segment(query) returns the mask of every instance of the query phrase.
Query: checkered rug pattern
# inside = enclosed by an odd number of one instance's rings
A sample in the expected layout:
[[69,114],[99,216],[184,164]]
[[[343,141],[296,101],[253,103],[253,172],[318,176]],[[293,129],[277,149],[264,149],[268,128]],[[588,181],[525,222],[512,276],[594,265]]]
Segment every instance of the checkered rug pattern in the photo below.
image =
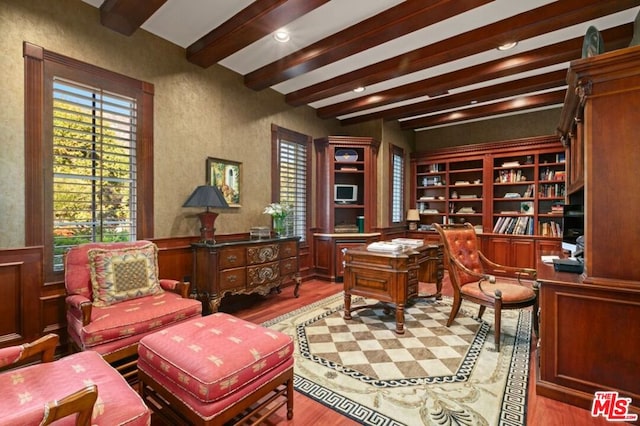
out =
[[405,386],[412,383],[425,383],[449,380],[465,380],[489,328],[488,324],[477,319],[461,316],[449,327],[445,327],[451,306],[435,301],[427,301],[405,308],[405,333],[401,335],[395,333],[395,312],[386,310],[380,305],[355,311],[351,320],[344,320],[343,310],[329,311],[298,326],[298,334],[301,355],[345,374],[380,387]]
[[[477,305],[463,302],[460,312],[450,327],[445,326],[451,307],[451,299],[446,297],[439,301],[431,299],[418,299],[415,304],[405,309],[405,335],[395,334],[395,315],[393,311],[386,312],[382,306],[367,307],[353,311],[351,320],[344,320],[343,294],[338,294],[306,306],[262,324],[293,336],[296,345],[295,352],[294,388],[299,392],[363,425],[388,426],[424,426],[493,425],[522,426],[526,425],[526,414],[531,331],[531,310],[509,311],[502,312],[501,351],[496,353],[493,343],[493,311],[488,309],[482,320],[476,319]],[[375,300],[358,297],[352,299],[352,307],[375,304]]]

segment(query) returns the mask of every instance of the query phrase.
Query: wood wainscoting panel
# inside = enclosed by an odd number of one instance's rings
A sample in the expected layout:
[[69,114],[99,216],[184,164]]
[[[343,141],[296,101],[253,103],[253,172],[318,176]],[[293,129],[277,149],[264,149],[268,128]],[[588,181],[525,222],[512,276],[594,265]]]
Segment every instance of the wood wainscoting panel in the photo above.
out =
[[21,344],[28,341],[33,340],[39,336],[40,313],[39,304],[40,291],[43,279],[42,274],[43,247],[39,246],[22,248],[0,250],[0,347]]

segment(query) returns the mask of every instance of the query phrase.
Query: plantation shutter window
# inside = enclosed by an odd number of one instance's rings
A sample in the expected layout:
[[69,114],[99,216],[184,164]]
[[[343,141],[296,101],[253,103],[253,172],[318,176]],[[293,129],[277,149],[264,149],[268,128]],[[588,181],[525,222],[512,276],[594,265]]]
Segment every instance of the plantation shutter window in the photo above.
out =
[[291,209],[286,225],[288,230],[288,234],[300,237],[300,241],[304,242],[308,240],[309,225],[311,218],[309,209],[311,196],[311,153],[310,149],[312,137],[271,124],[272,144],[272,202],[282,204]]
[[87,242],[126,241],[136,239],[136,119],[137,107],[135,99],[60,78],[54,77],[53,85],[53,212],[54,270],[62,270],[62,255],[71,246]]
[[304,240],[307,226],[306,220],[307,202],[307,152],[306,147],[297,143],[284,140],[280,140],[279,149],[280,181],[280,202],[284,204],[292,207],[292,213],[288,218],[289,223],[287,224],[293,231],[294,235],[301,236],[301,240]]
[[402,223],[404,220],[404,174],[405,165],[404,156],[402,150],[396,147],[391,147],[391,177],[390,200],[391,222],[394,224]]

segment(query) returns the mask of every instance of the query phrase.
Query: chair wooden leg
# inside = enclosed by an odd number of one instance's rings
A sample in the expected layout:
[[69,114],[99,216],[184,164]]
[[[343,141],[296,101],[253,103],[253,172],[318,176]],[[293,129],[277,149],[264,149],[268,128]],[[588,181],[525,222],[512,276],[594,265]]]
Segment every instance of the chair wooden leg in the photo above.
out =
[[446,325],[448,327],[451,325],[457,314],[460,308],[461,304],[461,297],[456,297],[454,294],[454,298],[452,307],[450,315]]
[[532,319],[533,323],[533,328],[536,338],[540,337],[539,336],[539,283],[536,281],[534,281],[533,286],[533,290],[535,294],[536,299],[532,309],[533,309]]
[[494,322],[495,348],[496,352],[500,352],[500,345],[501,323],[501,301],[497,300],[494,309]]
[[483,315],[486,309],[486,306],[482,305],[480,305],[479,309],[478,318],[482,318]]

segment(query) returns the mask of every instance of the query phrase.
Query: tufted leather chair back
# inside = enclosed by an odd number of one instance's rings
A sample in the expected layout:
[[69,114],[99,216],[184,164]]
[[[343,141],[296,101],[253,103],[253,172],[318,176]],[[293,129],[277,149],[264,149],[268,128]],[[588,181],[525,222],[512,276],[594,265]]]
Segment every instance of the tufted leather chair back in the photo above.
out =
[[[469,224],[462,225],[446,226],[442,227],[441,236],[443,240],[446,259],[455,258],[468,269],[478,273],[483,273],[483,268],[479,257],[477,237],[474,228]],[[456,276],[451,279],[461,287],[471,282],[476,282],[477,278],[473,277],[451,264],[450,270],[453,269]]]

